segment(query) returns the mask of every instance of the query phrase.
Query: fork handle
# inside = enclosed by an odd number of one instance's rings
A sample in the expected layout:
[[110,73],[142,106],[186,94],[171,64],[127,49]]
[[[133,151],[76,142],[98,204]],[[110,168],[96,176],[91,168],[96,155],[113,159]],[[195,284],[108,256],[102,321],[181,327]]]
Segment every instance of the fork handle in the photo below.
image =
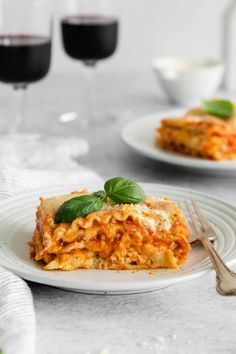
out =
[[201,242],[205,249],[209,257],[216,272],[216,278],[217,284],[216,288],[217,292],[221,295],[236,295],[236,274],[231,271],[226,265],[214,248],[212,244],[208,239],[204,237],[200,237],[199,240]]

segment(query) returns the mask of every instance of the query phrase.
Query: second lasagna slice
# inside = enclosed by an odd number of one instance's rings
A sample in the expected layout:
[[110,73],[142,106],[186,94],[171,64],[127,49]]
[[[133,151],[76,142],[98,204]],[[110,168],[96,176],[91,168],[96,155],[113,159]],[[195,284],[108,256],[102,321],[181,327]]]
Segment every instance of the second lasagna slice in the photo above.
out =
[[236,126],[229,120],[227,121],[208,114],[200,109],[194,109],[186,114],[184,117],[177,118],[163,119],[161,123],[161,127],[157,129],[158,133],[157,142],[156,140],[157,145],[164,149],[173,151],[192,156],[200,157],[213,160],[219,160],[236,159]]

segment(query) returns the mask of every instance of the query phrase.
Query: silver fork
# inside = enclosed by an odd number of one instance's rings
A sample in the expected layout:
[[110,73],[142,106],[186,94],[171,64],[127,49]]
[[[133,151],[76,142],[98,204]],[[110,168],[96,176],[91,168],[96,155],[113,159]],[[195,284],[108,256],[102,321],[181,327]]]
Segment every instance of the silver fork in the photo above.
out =
[[189,217],[189,227],[191,232],[191,236],[194,242],[200,241],[206,251],[211,261],[216,273],[216,279],[217,283],[216,288],[217,292],[221,295],[236,295],[236,273],[232,272],[226,265],[213,246],[210,239],[215,238],[217,236],[215,231],[201,211],[199,207],[195,201],[192,199],[185,203],[186,209],[188,213]]

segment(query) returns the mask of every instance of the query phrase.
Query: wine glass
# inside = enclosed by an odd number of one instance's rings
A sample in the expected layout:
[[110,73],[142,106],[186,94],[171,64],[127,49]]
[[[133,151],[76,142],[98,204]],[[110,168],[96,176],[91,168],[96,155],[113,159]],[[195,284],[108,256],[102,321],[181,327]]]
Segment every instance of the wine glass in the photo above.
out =
[[8,131],[11,133],[17,133],[23,130],[25,101],[25,92],[29,84],[36,82],[44,78],[47,74],[49,70],[51,57],[51,40],[52,18],[52,8],[49,0],[0,0],[0,80],[1,82],[13,85],[15,93],[15,101],[16,105],[15,120]]
[[81,126],[87,127],[92,119],[94,113],[92,105],[93,103],[93,83],[94,70],[98,62],[106,59],[112,56],[116,50],[118,39],[118,31],[119,23],[117,18],[114,14],[114,4],[112,0],[67,0],[65,7],[64,14],[61,21],[62,38],[65,52],[72,58],[81,61],[87,69],[87,93],[86,112],[84,117],[79,117]]

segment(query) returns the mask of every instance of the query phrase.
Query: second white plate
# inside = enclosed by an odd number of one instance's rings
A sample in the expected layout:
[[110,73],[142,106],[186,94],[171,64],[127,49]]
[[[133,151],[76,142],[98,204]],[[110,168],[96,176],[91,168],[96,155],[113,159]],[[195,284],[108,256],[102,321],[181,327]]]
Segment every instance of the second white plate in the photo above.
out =
[[168,163],[185,167],[199,169],[217,171],[236,171],[236,160],[233,160],[220,162],[185,156],[180,154],[175,153],[162,150],[155,145],[156,129],[160,124],[161,119],[168,117],[177,117],[183,115],[186,110],[179,110],[171,110],[146,116],[132,122],[124,128],[121,134],[122,140],[132,149],[142,155],[161,161]]

